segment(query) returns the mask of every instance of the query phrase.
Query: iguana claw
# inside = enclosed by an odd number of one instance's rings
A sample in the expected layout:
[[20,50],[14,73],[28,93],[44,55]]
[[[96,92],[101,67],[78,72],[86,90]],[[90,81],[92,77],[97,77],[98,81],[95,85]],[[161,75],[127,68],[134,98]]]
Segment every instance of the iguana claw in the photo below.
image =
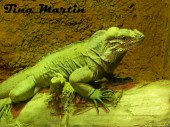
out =
[[103,101],[102,99],[112,98],[112,95],[111,97],[112,94],[109,94],[114,92],[110,90],[107,90],[95,89],[90,96],[90,99],[92,99],[94,103],[96,108],[97,108],[97,112],[99,112],[98,107],[98,102],[100,102],[107,111],[108,113],[110,111],[108,107]]
[[8,98],[6,98],[2,100],[2,104],[0,104],[0,120],[4,114],[7,115],[11,107],[11,100]]

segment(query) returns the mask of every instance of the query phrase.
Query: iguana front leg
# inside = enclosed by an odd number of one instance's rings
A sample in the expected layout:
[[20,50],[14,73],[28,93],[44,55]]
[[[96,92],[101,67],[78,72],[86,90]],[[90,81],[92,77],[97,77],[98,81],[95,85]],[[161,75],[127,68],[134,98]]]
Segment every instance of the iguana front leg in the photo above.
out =
[[80,68],[74,71],[70,76],[69,81],[77,93],[78,93],[84,97],[86,97],[92,99],[95,104],[97,108],[98,111],[98,105],[97,101],[101,103],[102,103],[102,104],[107,110],[108,111],[109,111],[108,107],[106,105],[102,100],[102,99],[107,98],[112,98],[110,97],[105,93],[111,92],[108,90],[95,89],[88,84],[88,82],[92,81],[94,77],[94,74],[92,70],[90,70],[88,66],[86,66],[81,68]]

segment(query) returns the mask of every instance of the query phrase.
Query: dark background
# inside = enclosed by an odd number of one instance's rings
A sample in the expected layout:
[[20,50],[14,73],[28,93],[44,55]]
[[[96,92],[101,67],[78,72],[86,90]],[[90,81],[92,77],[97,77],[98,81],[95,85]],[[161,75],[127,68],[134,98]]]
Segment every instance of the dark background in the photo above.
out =
[[76,41],[85,39],[91,36],[96,31],[100,29],[106,29],[113,26],[117,26],[123,28],[137,29],[145,34],[145,39],[143,44],[128,51],[120,64],[114,72],[116,74],[123,76],[129,76],[133,77],[137,80],[147,80],[170,79],[170,25],[168,12],[170,12],[170,0],[80,0],[56,0],[54,3],[54,0],[10,0],[10,3],[14,3],[23,8],[34,7],[34,8],[39,7],[39,4],[46,4],[55,7],[68,7],[76,4],[77,6],[85,9],[85,13],[67,14],[58,15],[60,14],[38,13],[29,14],[15,13],[4,13],[4,5],[9,4],[9,0],[1,0],[0,3],[0,83],[11,75],[27,67],[32,66],[44,55],[51,51],[68,44]]

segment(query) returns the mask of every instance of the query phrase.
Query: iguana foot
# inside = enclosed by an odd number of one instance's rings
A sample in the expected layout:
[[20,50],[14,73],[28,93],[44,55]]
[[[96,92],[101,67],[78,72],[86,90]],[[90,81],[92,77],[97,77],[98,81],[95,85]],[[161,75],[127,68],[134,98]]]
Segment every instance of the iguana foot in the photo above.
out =
[[58,73],[57,72],[56,76],[51,79],[51,83],[59,84],[63,84],[66,80],[63,76],[62,74]]
[[92,99],[97,109],[97,112],[99,112],[98,107],[98,102],[100,102],[107,111],[108,113],[110,111],[106,104],[104,103],[102,99],[105,99],[112,98],[113,91],[109,90],[96,89],[91,93],[90,98],[91,99]]
[[4,116],[2,115],[7,115],[11,107],[11,99],[10,98],[6,98],[1,100],[0,101],[0,119]]
[[51,93],[59,93],[62,91],[62,87],[63,88],[66,81],[66,80],[63,76],[62,74],[58,73],[57,72],[56,76],[51,79],[50,90]]

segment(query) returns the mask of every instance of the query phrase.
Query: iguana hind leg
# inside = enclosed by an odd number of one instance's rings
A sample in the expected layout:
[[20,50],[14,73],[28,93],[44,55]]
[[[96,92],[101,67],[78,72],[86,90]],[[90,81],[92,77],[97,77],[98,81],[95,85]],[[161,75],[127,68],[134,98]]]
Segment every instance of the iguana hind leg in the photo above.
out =
[[24,101],[30,98],[34,95],[36,94],[39,89],[39,88],[35,86],[35,82],[36,83],[33,76],[30,76],[28,77],[24,80],[19,83],[15,88],[10,91],[9,96],[11,98],[12,102],[16,103],[22,101]]
[[50,88],[50,92],[52,93],[61,94],[61,92],[63,88],[66,81],[66,80],[63,76],[62,74],[58,73],[57,72],[56,76],[51,79]]
[[51,93],[55,93],[57,95],[55,96],[60,96],[61,98],[61,102],[64,108],[62,115],[63,113],[63,115],[60,125],[62,127],[66,127],[68,126],[69,114],[70,110],[69,112],[69,106],[72,99],[73,94],[74,90],[70,84],[71,83],[67,82],[63,75],[59,73],[57,73],[56,76],[51,79],[50,90]]
[[[35,85],[34,77],[32,76],[27,77],[25,80],[22,81],[18,84],[11,90],[9,94],[9,98],[8,98],[2,99],[0,101],[0,119],[2,115],[3,117],[3,114],[6,114],[9,110],[11,106],[10,106],[12,102],[16,103],[22,101],[24,101],[32,97],[39,89],[40,88],[36,88]],[[6,99],[8,100],[6,101],[5,99]],[[5,101],[3,101],[4,99]]]

